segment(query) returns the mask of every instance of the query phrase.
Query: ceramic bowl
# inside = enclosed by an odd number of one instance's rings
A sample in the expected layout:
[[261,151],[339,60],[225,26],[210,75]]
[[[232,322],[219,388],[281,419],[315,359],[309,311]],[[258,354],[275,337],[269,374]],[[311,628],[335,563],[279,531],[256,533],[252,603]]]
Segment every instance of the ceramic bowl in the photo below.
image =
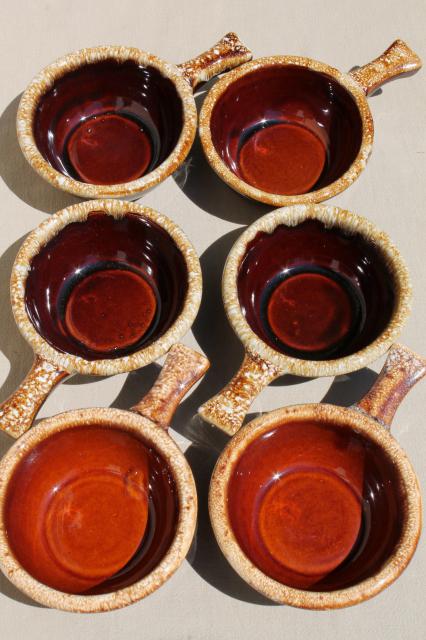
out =
[[[207,358],[178,343],[172,347],[157,381],[147,396],[130,411],[107,408],[74,410],[44,420],[17,440],[0,462],[0,569],[21,591],[45,606],[76,612],[100,612],[124,607],[145,597],[160,587],[178,568],[187,554],[195,530],[197,506],[196,488],[190,468],[184,456],[167,432],[168,426],[180,401],[196,381],[200,379],[208,367]],[[142,527],[140,502],[143,496],[148,503],[146,530]],[[146,486],[142,489],[150,494],[140,496],[146,455],[148,457]],[[122,552],[132,556],[123,567],[123,561]],[[136,533],[133,548],[128,546]]]
[[382,372],[372,388],[359,403],[349,408],[323,404],[307,404],[278,409],[255,419],[243,427],[230,441],[219,458],[212,476],[209,497],[209,510],[214,532],[220,547],[232,566],[248,584],[274,602],[310,609],[334,609],[357,604],[379,593],[400,576],[414,554],[421,530],[421,496],[416,475],[406,455],[389,431],[394,413],[408,390],[426,374],[426,361],[402,346],[396,344],[390,351]]
[[298,56],[274,56],[257,59],[231,72],[214,85],[204,102],[200,115],[200,137],[208,162],[221,179],[241,194],[276,207],[292,204],[313,203],[328,199],[348,188],[364,169],[373,145],[373,120],[366,97],[388,80],[421,67],[421,60],[402,40],[396,40],[380,57],[364,66],[345,74],[322,62]]
[[133,199],[165,179],[179,167],[189,152],[196,132],[197,114],[193,90],[198,83],[251,59],[251,54],[234,33],[229,33],[213,47],[196,58],[180,65],[174,65],[140,49],[121,46],[102,46],[80,50],[61,58],[41,71],[23,93],[17,113],[17,130],[19,143],[26,158],[34,169],[53,186],[86,199],[105,197],[124,197]]
[[11,283],[11,299],[13,312],[19,329],[34,350],[35,361],[32,369],[16,392],[0,406],[0,421],[2,428],[14,435],[19,435],[29,428],[37,411],[55,385],[73,373],[104,376],[131,371],[150,364],[166,353],[191,327],[199,308],[202,286],[200,264],[194,248],[181,230],[166,216],[138,204],[112,200],[82,202],[56,213],[29,234],[19,251],[12,270]]
[[364,218],[343,209],[322,205],[296,205],[274,211],[259,219],[244,231],[231,250],[224,268],[222,295],[228,319],[245,348],[246,356],[240,369],[229,384],[216,396],[203,405],[199,411],[203,418],[231,434],[240,427],[251,404],[260,391],[273,380],[286,373],[307,377],[342,375],[362,368],[385,353],[398,335],[410,311],[411,288],[407,269],[397,249],[386,235]]

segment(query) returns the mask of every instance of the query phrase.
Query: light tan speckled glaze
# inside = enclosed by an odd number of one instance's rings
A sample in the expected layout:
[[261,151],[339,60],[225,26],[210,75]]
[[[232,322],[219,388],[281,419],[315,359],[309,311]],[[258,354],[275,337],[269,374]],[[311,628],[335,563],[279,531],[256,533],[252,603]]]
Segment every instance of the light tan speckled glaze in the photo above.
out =
[[[41,441],[62,430],[92,424],[112,428],[119,428],[134,434],[161,454],[171,471],[177,487],[179,506],[179,517],[173,542],[160,563],[146,576],[134,584],[114,592],[92,596],[66,594],[44,585],[27,573],[14,556],[10,547],[2,515],[0,515],[0,568],[13,584],[30,597],[45,606],[75,612],[102,612],[124,607],[145,597],[160,587],[178,568],[187,554],[195,531],[197,508],[197,494],[191,470],[184,456],[167,432],[163,422],[160,426],[152,419],[128,411],[109,408],[94,408],[66,412],[40,422],[36,428],[30,430],[15,443],[0,462],[0,513],[2,514],[9,481],[21,459],[29,453]],[[169,351],[159,385],[155,384],[148,397],[162,403],[171,418],[181,399],[193,385],[203,376],[210,363],[205,357],[182,345],[176,345]],[[144,414],[150,403],[145,402]]]
[[[134,370],[147,365],[164,355],[190,328],[197,314],[201,300],[202,286],[201,268],[195,249],[181,229],[165,216],[147,207],[134,203],[130,203],[117,200],[100,200],[80,203],[62,210],[47,219],[27,236],[18,253],[13,266],[11,278],[11,300],[14,317],[21,332],[33,349],[37,357],[36,365],[16,392],[0,406],[0,428],[16,435],[21,434],[30,427],[35,414],[55,384],[67,375],[75,373],[95,375],[113,375]],[[39,250],[70,223],[85,220],[90,212],[96,210],[118,218],[130,212],[152,220],[168,233],[181,252],[188,270],[188,288],[181,313],[171,327],[156,341],[130,355],[115,359],[86,360],[80,357],[58,351],[45,340],[37,331],[28,316],[25,303],[25,287],[32,260]]]
[[[122,197],[135,198],[165,179],[179,167],[189,152],[195,136],[197,124],[197,111],[192,89],[200,82],[251,59],[252,54],[239,40],[235,33],[228,33],[208,51],[196,58],[181,65],[170,64],[154,55],[136,48],[120,46],[101,46],[83,49],[60,58],[40,72],[33,80],[22,95],[17,114],[17,130],[18,140],[25,157],[38,174],[53,186],[86,199],[92,199],[104,197]],[[80,67],[107,59],[114,59],[121,62],[133,61],[142,66],[151,66],[157,69],[174,84],[183,104],[183,124],[179,140],[171,153],[157,168],[138,179],[127,183],[108,185],[96,185],[80,182],[57,171],[44,159],[37,147],[33,133],[34,116],[41,97],[48,91],[58,79]]]
[[398,39],[390,45],[386,51],[371,62],[349,73],[362,87],[367,96],[374,92],[379,86],[392,79],[400,75],[413,72],[421,68],[422,64],[420,57],[403,41]]
[[[387,51],[374,61],[352,73],[343,73],[333,67],[313,59],[297,56],[273,56],[256,59],[232,71],[214,85],[205,99],[199,118],[199,129],[202,145],[208,162],[221,179],[236,191],[249,198],[277,207],[293,204],[317,203],[333,197],[346,189],[354,182],[365,167],[372,149],[374,130],[372,115],[365,95],[393,77],[421,68],[421,60],[402,40],[396,40]],[[358,154],[350,167],[338,180],[318,190],[298,195],[285,195],[273,194],[259,189],[245,182],[232,172],[219,155],[213,143],[210,129],[212,113],[217,102],[231,84],[247,74],[265,67],[289,65],[301,66],[316,72],[328,75],[344,87],[352,96],[358,108],[362,124],[362,139]]]
[[230,31],[217,43],[207,51],[193,59],[177,66],[194,89],[199,83],[207,81],[216,75],[249,61],[252,57],[252,53],[239,39],[236,33]]
[[426,359],[399,345],[394,345],[390,351],[380,374],[373,387],[354,408],[372,417],[385,427],[390,428],[395,413],[408,391],[420,380],[426,375]]
[[209,365],[208,360],[202,355],[178,343],[171,348],[166,361],[155,384],[145,397],[131,409],[136,412],[151,420],[161,427],[167,430],[174,414],[181,400],[192,386],[204,375]]
[[[398,578],[413,556],[420,536],[422,515],[421,494],[415,473],[405,453],[387,429],[365,411],[357,407],[347,408],[324,404],[307,404],[282,408],[263,415],[244,426],[230,441],[218,460],[212,476],[209,495],[209,511],[215,536],[226,558],[241,577],[256,590],[276,602],[302,608],[319,610],[341,608],[357,604],[376,595]],[[292,588],[274,580],[258,569],[243,552],[236,539],[230,523],[227,506],[227,487],[235,465],[247,446],[265,432],[288,421],[324,420],[336,426],[347,426],[379,446],[395,467],[401,486],[401,494],[406,497],[401,506],[404,518],[401,537],[389,558],[376,574],[348,588],[327,592],[317,592]],[[385,397],[392,402],[392,394],[395,389],[394,376],[399,378],[398,386],[408,389],[426,374],[426,361],[401,345],[395,345],[390,352],[381,376],[367,395],[371,403],[375,397],[381,405]],[[404,394],[400,394],[397,399],[401,400]]]
[[33,365],[18,389],[6,400],[0,404],[0,429],[4,431],[13,437],[20,437],[31,425],[36,415],[49,394],[57,384],[70,375],[39,356],[35,356]]
[[[276,378],[287,373],[305,377],[312,377],[342,375],[362,368],[385,353],[398,336],[410,312],[411,286],[407,268],[400,254],[387,235],[379,230],[365,218],[340,208],[318,204],[314,205],[296,205],[276,210],[262,217],[245,230],[233,246],[226,261],[223,275],[222,292],[225,309],[231,325],[246,349],[247,356],[240,370],[223,390],[199,408],[199,412],[202,417],[231,435],[239,429],[250,406],[263,387]],[[313,361],[294,358],[283,354],[270,347],[254,333],[243,314],[238,300],[237,279],[240,264],[248,246],[260,231],[271,233],[280,225],[294,226],[308,219],[322,220],[326,227],[338,227],[349,233],[358,233],[379,249],[394,279],[396,303],[391,320],[383,333],[367,347],[353,354],[332,360]]]

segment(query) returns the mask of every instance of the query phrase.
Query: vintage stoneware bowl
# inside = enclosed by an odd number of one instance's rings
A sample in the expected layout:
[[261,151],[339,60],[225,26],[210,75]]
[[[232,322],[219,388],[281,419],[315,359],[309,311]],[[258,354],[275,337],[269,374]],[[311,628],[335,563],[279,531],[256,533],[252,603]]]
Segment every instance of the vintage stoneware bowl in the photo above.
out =
[[348,73],[343,73],[324,63],[298,56],[274,56],[257,59],[229,73],[214,85],[204,102],[200,115],[200,136],[207,159],[214,170],[228,185],[243,195],[274,206],[319,202],[334,196],[348,187],[361,173],[371,152],[373,140],[373,121],[366,97],[388,80],[421,67],[421,60],[402,40],[396,40],[384,53],[371,63]]
[[47,606],[75,612],[101,612],[123,607],[147,596],[162,585],[178,568],[187,554],[195,530],[197,506],[196,488],[190,468],[184,456],[167,432],[172,416],[180,401],[196,381],[200,379],[209,366],[208,359],[179,343],[172,347],[158,379],[149,393],[130,411],[107,408],[73,410],[44,420],[19,438],[0,462],[0,569],[22,591],[35,600]]
[[136,198],[143,192],[161,182],[179,167],[189,152],[196,132],[197,112],[192,90],[198,83],[251,59],[251,54],[234,33],[229,33],[212,48],[194,59],[180,65],[174,65],[140,49],[120,46],[103,46],[84,49],[61,58],[41,71],[27,88],[21,99],[17,116],[18,139],[24,155],[35,170],[53,186],[83,198],[116,197]]
[[32,369],[16,392],[0,406],[0,421],[2,428],[15,436],[27,430],[39,408],[55,385],[71,374],[113,375],[137,369],[153,362],[167,352],[190,328],[199,308],[202,286],[200,264],[194,248],[181,230],[167,217],[139,204],[112,200],[100,200],[81,203],[56,213],[29,234],[18,253],[12,270],[11,283],[11,299],[14,316],[20,330],[35,352],[35,361]]
[[407,269],[398,251],[387,236],[364,218],[340,208],[322,205],[295,205],[271,212],[247,228],[233,246],[226,262],[223,277],[223,300],[229,321],[247,351],[244,362],[230,383],[216,396],[203,405],[199,411],[204,418],[232,434],[240,427],[251,404],[260,391],[273,380],[286,373],[308,377],[341,375],[362,368],[385,353],[398,335],[410,309],[411,288]]
[[412,386],[426,374],[426,361],[404,347],[396,344],[390,351],[382,372],[372,388],[359,403],[349,408],[323,404],[309,404],[287,407],[267,413],[245,425],[230,441],[219,458],[212,476],[209,495],[209,509],[214,532],[221,549],[232,566],[253,588],[276,602],[309,609],[333,609],[357,604],[377,594],[398,578],[414,554],[421,530],[421,497],[416,475],[406,455],[389,431],[393,416],[401,400]]

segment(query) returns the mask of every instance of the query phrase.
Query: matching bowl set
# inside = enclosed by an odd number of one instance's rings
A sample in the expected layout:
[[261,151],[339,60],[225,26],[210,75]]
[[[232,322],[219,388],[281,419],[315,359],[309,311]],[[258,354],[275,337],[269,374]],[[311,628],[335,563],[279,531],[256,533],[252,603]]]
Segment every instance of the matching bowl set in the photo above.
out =
[[[227,560],[248,584],[274,602],[316,610],[350,606],[376,595],[401,575],[414,553],[421,531],[421,497],[415,471],[389,430],[396,410],[409,389],[426,374],[426,360],[395,342],[410,312],[411,286],[406,265],[392,240],[365,218],[338,207],[318,204],[348,188],[364,168],[372,148],[374,129],[367,97],[385,82],[421,68],[420,58],[400,39],[375,60],[347,73],[312,59],[283,55],[256,59],[232,32],[206,52],[182,65],[171,64],[139,49],[117,46],[91,47],[63,57],[44,69],[23,92],[17,115],[17,132],[21,149],[33,169],[53,186],[85,200],[52,215],[27,236],[18,253],[11,274],[11,303],[17,326],[34,351],[34,365],[16,392],[0,405],[0,428],[16,440],[0,462],[0,570],[23,592],[45,606],[76,612],[108,611],[136,602],[160,587],[179,567],[189,550],[196,527],[197,494],[190,466],[167,430],[180,401],[209,368],[207,358],[178,342],[193,325],[202,298],[201,266],[193,245],[171,218],[133,201],[179,169],[190,150],[198,127],[207,162],[222,180],[242,195],[277,208],[248,226],[232,247],[224,267],[222,295],[228,319],[246,351],[240,368],[222,391],[199,408],[200,417],[231,436],[214,469],[210,484],[209,512],[216,539]],[[31,429],[39,408],[56,385],[73,374],[109,376],[146,367],[166,354],[165,363],[152,389],[130,410],[95,408],[69,411],[40,421]],[[388,353],[379,377],[366,395],[351,408],[318,403],[289,406],[266,413],[242,426],[251,405],[263,388],[284,374],[309,377],[343,375],[363,368]],[[223,73],[207,93],[198,119],[194,95],[197,85]]]

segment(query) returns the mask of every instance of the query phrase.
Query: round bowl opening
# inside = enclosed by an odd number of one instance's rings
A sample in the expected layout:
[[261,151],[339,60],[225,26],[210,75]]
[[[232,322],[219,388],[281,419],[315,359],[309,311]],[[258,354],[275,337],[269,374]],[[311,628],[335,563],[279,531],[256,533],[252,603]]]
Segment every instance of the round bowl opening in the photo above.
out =
[[28,316],[38,333],[58,351],[81,357],[89,361],[105,358],[114,359],[132,354],[158,340],[174,323],[181,313],[188,291],[188,271],[185,258],[170,235],[159,225],[152,220],[136,213],[127,213],[121,217],[114,217],[101,211],[92,211],[85,221],[70,222],[33,257],[26,282],[25,303]]
[[8,543],[16,559],[33,578],[54,589],[67,593],[86,595],[110,593],[134,584],[153,571],[168,551],[174,540],[179,518],[179,502],[177,486],[171,468],[157,449],[134,433],[112,425],[90,423],[54,432],[31,448],[15,467],[9,482],[5,499],[4,518]]
[[183,127],[183,105],[174,83],[153,66],[144,66],[132,60],[119,61],[113,58],[83,65],[57,79],[47,93],[40,98],[34,115],[33,132],[37,147],[44,159],[57,171],[80,182],[98,185],[122,184],[135,180],[152,171],[168,157],[176,145]]
[[401,538],[405,519],[406,494],[401,476],[385,450],[367,437],[338,422],[305,418],[281,423],[263,432],[249,443],[233,465],[227,489],[227,511],[232,530],[241,549],[254,565],[271,578],[287,586],[305,590],[327,592],[351,587],[379,572],[393,554]]
[[264,192],[282,195],[299,195],[323,188],[338,180],[349,168],[356,158],[361,147],[363,132],[362,121],[358,107],[351,93],[330,75],[301,66],[286,64],[275,64],[250,71],[232,82],[218,99],[212,111],[210,125],[213,144],[222,161],[235,175],[246,183]]
[[270,233],[260,231],[248,245],[239,266],[237,277],[238,300],[243,314],[250,327],[262,341],[279,353],[304,360],[333,360],[355,353],[368,346],[382,334],[393,317],[398,293],[392,270],[377,244],[358,233],[349,232],[339,227],[331,227],[316,219],[308,219],[294,226],[279,225]]

